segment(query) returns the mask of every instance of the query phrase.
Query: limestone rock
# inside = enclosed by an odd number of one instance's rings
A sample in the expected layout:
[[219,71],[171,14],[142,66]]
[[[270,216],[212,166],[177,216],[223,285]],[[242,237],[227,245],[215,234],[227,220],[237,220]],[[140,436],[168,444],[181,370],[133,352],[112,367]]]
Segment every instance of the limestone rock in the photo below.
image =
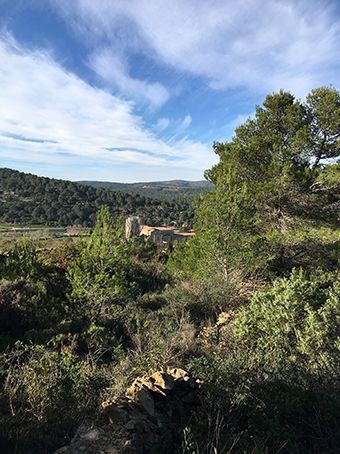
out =
[[170,390],[173,388],[175,381],[174,377],[166,373],[158,371],[151,375],[150,380],[154,385],[159,387],[162,389],[166,390]]
[[138,450],[126,449],[125,440],[116,436],[118,435],[110,430],[98,427],[90,423],[84,423],[79,428],[69,446],[62,447],[53,454],[77,454],[81,453],[88,454],[96,454],[100,453],[111,454],[124,454],[133,453],[137,454]]
[[136,378],[130,387],[126,390],[125,397],[104,401],[101,405],[101,416],[103,424],[99,425],[84,424],[78,430],[70,445],[59,449],[55,454],[74,454],[78,453],[91,454],[99,453],[124,454],[144,454],[154,452],[172,452],[175,446],[180,446],[180,438],[183,428],[190,417],[193,407],[201,404],[200,393],[201,382],[190,377],[185,370],[178,368],[168,368],[166,372],[163,370],[154,372],[150,375]]
[[154,401],[150,393],[147,389],[140,389],[136,394],[136,396],[137,402],[141,404],[144,409],[150,416],[154,416],[155,409],[154,405]]
[[189,374],[184,370],[180,368],[168,368],[167,371],[175,380],[181,378],[185,380],[189,379]]

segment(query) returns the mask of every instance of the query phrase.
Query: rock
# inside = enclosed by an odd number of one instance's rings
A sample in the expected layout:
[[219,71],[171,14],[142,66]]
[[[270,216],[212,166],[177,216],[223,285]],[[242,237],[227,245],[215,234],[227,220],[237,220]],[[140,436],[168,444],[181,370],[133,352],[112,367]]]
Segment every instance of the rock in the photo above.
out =
[[173,388],[175,381],[174,377],[166,373],[160,372],[155,372],[155,373],[151,375],[150,380],[154,385],[159,387],[165,390],[170,390]]
[[69,449],[69,447],[67,446],[60,448],[56,451],[55,450],[54,454],[65,454],[69,452],[70,452]]
[[136,426],[136,422],[133,420],[129,420],[129,421],[124,427],[126,430],[131,431],[129,430],[134,430]]
[[105,449],[105,454],[119,454],[119,452],[112,444],[111,446],[107,446]]
[[137,402],[139,402],[147,413],[151,416],[154,416],[155,409],[154,405],[154,401],[152,397],[147,389],[141,389],[136,393]]
[[105,453],[109,454],[142,454],[154,452],[172,452],[178,445],[184,427],[190,417],[193,406],[200,405],[200,390],[201,382],[190,377],[185,370],[178,368],[168,368],[166,372],[163,370],[154,372],[150,375],[136,378],[130,387],[126,390],[125,397],[104,401],[101,405],[101,416],[106,423],[104,427],[88,423],[81,425],[69,446],[60,448],[55,454],[74,454],[78,453],[93,454]]
[[86,432],[79,435],[81,439],[89,440],[90,441],[94,441],[100,439],[105,433],[101,428],[95,427],[91,429],[86,431]]
[[219,326],[226,324],[229,320],[232,314],[228,312],[223,312],[221,313],[220,313],[217,320],[216,325]]
[[170,374],[175,380],[181,378],[185,380],[190,378],[189,377],[188,373],[184,370],[180,368],[168,368],[168,374]]
[[150,385],[144,378],[138,378],[136,379],[135,379],[131,386],[126,390],[125,395],[128,399],[132,400],[132,401],[136,399],[137,392],[141,389],[147,388],[151,386]]
[[128,421],[129,417],[128,412],[118,407],[113,403],[112,403],[108,405],[103,405],[106,403],[102,403],[103,413],[104,416],[109,420],[110,424],[124,424]]
[[134,452],[137,454],[137,451],[127,450],[122,449],[126,439],[123,441],[118,439],[115,433],[106,429],[95,426],[89,423],[89,424],[84,423],[79,428],[76,434],[69,445],[59,449],[53,454],[77,454],[81,453],[90,454],[97,454],[101,453],[110,454],[125,454]]

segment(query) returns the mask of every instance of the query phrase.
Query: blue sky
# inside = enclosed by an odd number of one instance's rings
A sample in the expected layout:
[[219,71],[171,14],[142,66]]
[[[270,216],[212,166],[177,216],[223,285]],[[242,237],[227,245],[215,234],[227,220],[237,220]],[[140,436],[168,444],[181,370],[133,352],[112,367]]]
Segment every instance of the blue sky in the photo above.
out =
[[40,175],[75,180],[86,179],[129,182],[174,179],[202,179],[203,171],[217,161],[211,146],[214,140],[225,141],[231,138],[234,128],[253,114],[255,105],[261,103],[267,94],[282,88],[290,91],[301,99],[313,88],[323,85],[338,85],[340,70],[340,10],[339,1],[289,0],[0,0],[0,165]]

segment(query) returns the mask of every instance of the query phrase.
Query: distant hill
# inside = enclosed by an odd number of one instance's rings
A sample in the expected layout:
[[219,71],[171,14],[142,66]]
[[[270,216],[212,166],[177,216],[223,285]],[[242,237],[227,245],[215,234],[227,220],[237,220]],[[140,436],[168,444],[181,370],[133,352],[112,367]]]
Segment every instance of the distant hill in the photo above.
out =
[[131,183],[102,182],[100,181],[80,181],[79,183],[99,188],[109,189],[115,191],[120,191],[132,194],[139,194],[148,197],[164,200],[174,200],[182,198],[192,198],[200,193],[208,191],[213,189],[213,184],[205,180],[199,181],[175,180],[171,180],[169,181],[143,182]]
[[107,205],[115,216],[122,214],[133,214],[138,215],[147,223],[151,225],[163,225],[173,222],[179,224],[192,223],[193,210],[189,201],[184,199],[180,200],[168,200],[147,197],[142,191],[129,192],[117,187],[120,191],[106,188],[102,186],[88,185],[61,180],[41,177],[9,169],[4,168],[0,170],[0,222],[24,224],[41,224],[55,226],[63,226],[77,224],[85,226],[93,225],[96,213],[101,205]]

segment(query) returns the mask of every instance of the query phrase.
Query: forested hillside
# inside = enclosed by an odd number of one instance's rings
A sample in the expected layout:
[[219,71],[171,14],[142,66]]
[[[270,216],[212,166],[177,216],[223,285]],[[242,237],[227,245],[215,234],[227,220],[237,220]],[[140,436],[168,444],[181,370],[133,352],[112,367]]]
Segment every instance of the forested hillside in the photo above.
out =
[[190,203],[184,200],[180,200],[167,202],[149,198],[137,193],[133,194],[112,191],[100,188],[96,188],[67,181],[40,177],[8,169],[0,169],[0,221],[8,223],[31,224],[41,224],[53,226],[64,226],[77,224],[85,226],[93,226],[96,213],[101,206],[107,205],[114,216],[122,214],[132,214],[141,216],[145,223],[152,225],[161,225],[176,221],[179,225],[192,222],[193,210]]
[[116,191],[121,191],[129,193],[142,195],[146,197],[155,198],[159,200],[166,200],[171,201],[181,199],[185,199],[189,200],[201,193],[214,189],[214,185],[208,181],[197,181],[175,180],[171,181],[170,181],[135,183],[126,184],[128,183],[103,182],[99,181],[81,181],[80,183],[100,188],[110,189]]
[[[340,126],[340,93],[333,88],[324,87],[312,91],[303,104],[287,91],[268,95],[261,106],[257,106],[255,116],[237,129],[230,142],[213,144],[220,161],[205,174],[216,188],[197,200],[194,237],[166,251],[147,241],[125,240],[120,224],[105,206],[97,213],[95,226],[87,238],[70,239],[52,251],[37,250],[33,241],[21,240],[0,261],[0,443],[3,453],[40,454],[58,452],[63,454],[111,452],[127,453],[224,454],[338,454],[340,444],[340,342],[340,230],[339,226],[340,182],[339,148]],[[22,175],[33,182],[27,194],[17,190],[15,177],[12,191],[25,197],[44,198],[44,189],[64,184],[63,198],[72,196],[73,190],[88,192],[85,187]],[[12,193],[8,184],[5,196]]]

